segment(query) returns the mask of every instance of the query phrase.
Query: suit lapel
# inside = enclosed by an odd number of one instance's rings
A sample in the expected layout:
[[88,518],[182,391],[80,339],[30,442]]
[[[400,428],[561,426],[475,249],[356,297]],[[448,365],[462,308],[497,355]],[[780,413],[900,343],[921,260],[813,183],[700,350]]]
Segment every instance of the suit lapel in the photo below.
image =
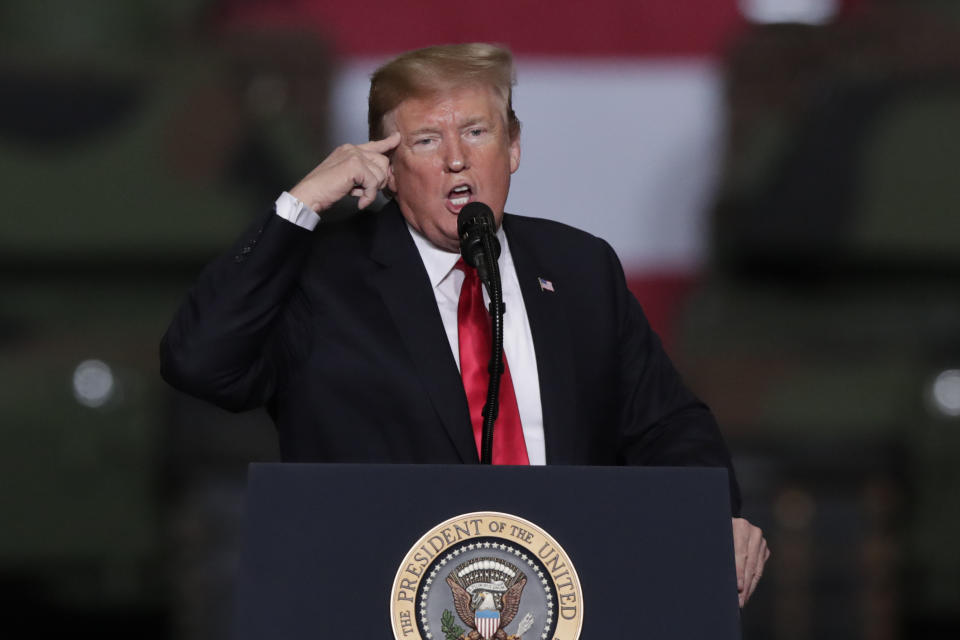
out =
[[383,267],[370,277],[371,285],[378,290],[400,335],[436,411],[462,461],[466,463],[479,462],[471,426],[468,408],[460,376],[455,363],[425,268],[396,205],[391,202],[381,212],[374,235],[371,257]]
[[[547,459],[549,464],[569,464],[581,461],[582,457],[577,455],[577,442],[573,436],[577,431],[577,382],[571,347],[572,336],[566,314],[564,283],[557,280],[539,253],[536,238],[530,236],[529,230],[522,221],[507,215],[504,223],[532,334],[537,362]],[[544,290],[538,279],[543,278],[552,284],[555,291]]]

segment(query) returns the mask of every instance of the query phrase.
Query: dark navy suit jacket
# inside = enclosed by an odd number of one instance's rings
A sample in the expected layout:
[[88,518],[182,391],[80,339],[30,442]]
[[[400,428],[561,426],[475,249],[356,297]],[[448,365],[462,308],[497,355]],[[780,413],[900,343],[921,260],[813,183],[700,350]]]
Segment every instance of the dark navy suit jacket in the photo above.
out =
[[[172,386],[235,411],[266,405],[277,426],[283,460],[307,462],[478,463],[464,391],[425,269],[397,206],[391,202],[379,213],[361,213],[343,222],[323,223],[311,233],[271,213],[245,233],[232,250],[206,268],[177,313],[161,344],[162,375]],[[548,464],[695,466],[731,466],[729,455],[710,411],[685,387],[626,285],[621,265],[607,242],[560,223],[506,214],[503,221],[528,314],[537,360]],[[731,495],[734,513],[739,513],[739,492],[731,469]],[[554,291],[543,290],[538,278],[552,282]]]

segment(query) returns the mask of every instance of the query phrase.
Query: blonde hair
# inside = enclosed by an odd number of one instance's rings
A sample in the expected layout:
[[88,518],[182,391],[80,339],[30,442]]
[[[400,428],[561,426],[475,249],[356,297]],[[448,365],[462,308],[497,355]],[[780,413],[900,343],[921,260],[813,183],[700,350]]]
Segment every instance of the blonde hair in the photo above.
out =
[[384,137],[383,118],[406,99],[427,97],[458,88],[480,84],[493,88],[505,103],[508,133],[512,142],[520,135],[520,123],[512,107],[512,86],[516,83],[512,54],[506,48],[486,43],[465,43],[460,44],[432,46],[404,53],[381,66],[372,74],[368,105],[368,123],[370,140],[377,140]]

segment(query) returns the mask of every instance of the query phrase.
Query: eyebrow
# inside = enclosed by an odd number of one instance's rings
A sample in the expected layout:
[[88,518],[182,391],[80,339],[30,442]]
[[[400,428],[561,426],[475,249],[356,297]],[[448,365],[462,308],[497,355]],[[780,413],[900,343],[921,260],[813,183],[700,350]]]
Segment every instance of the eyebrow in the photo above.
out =
[[408,133],[409,136],[414,136],[426,134],[431,133],[440,133],[440,129],[435,127],[423,127],[409,132]]
[[480,116],[471,119],[464,123],[460,128],[465,129],[477,126],[478,125],[484,125],[490,128],[494,128],[496,125],[496,119],[490,119],[484,116]]
[[[497,118],[491,119],[485,116],[478,116],[468,120],[458,127],[460,129],[467,129],[482,124],[492,128],[497,128]],[[407,136],[415,136],[427,134],[441,134],[443,130],[439,127],[427,126],[408,132]]]

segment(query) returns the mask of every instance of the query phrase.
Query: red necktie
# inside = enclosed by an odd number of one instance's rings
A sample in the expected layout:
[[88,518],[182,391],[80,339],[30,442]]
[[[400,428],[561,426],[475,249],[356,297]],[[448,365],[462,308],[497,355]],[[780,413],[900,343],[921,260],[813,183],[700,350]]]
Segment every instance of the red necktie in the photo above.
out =
[[[471,420],[478,452],[481,452],[482,427],[483,421],[482,410],[486,400],[489,382],[488,368],[491,354],[491,342],[490,317],[484,303],[481,282],[475,268],[467,266],[461,258],[455,266],[466,274],[462,286],[458,306],[458,330],[461,373],[470,411]],[[506,359],[504,354],[504,370],[500,380],[499,411],[495,425],[492,458],[493,464],[522,465],[529,464],[515,393]]]

